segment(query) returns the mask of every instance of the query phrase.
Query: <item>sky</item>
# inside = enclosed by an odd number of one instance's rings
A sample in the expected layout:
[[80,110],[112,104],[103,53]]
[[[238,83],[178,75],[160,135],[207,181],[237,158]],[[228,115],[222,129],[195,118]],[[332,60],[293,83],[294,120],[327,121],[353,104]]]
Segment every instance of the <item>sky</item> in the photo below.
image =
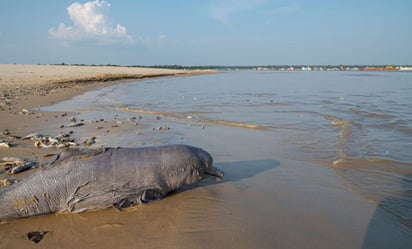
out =
[[392,64],[401,65],[412,64],[412,1],[406,0],[309,0],[128,0],[93,0],[89,1],[59,0],[50,1],[42,0],[1,0],[0,5],[0,63],[49,64],[107,64],[130,65],[251,65],[287,65],[307,64],[328,65],[351,64]]

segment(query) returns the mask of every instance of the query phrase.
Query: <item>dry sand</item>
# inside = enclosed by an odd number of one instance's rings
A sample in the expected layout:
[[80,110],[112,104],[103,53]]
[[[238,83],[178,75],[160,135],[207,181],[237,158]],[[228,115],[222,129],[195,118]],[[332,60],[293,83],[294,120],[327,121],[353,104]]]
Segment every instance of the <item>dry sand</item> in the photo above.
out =
[[16,87],[21,86],[41,86],[48,83],[62,83],[67,82],[71,83],[76,82],[85,82],[106,81],[122,79],[134,79],[139,78],[178,75],[190,75],[200,73],[211,72],[207,70],[180,70],[162,69],[148,68],[130,67],[108,66],[79,66],[57,65],[34,65],[12,64],[0,64],[0,85]]
[[[209,181],[171,195],[160,201],[119,212],[112,209],[82,214],[55,214],[13,221],[0,225],[0,248],[412,248],[411,237],[387,214],[350,191],[331,168],[280,158],[265,160],[255,160],[261,148],[215,138],[206,137],[207,143],[216,146],[211,147],[217,167],[225,171],[225,180],[219,184]],[[32,141],[19,139],[12,136],[21,137],[41,129],[57,129],[60,124],[67,123],[68,117],[63,113],[38,112],[36,108],[63,100],[91,89],[122,82],[107,82],[111,79],[150,77],[156,75],[190,74],[199,72],[133,68],[14,65],[0,65],[0,84],[1,88],[0,125],[1,139],[11,143],[11,149],[0,149],[0,156],[19,156],[44,163],[48,160],[43,154],[59,152],[54,149],[41,150],[34,148]],[[29,231],[49,231],[37,245],[26,238]],[[15,176],[22,180],[37,169],[33,169]],[[229,149],[237,160],[227,160],[224,151]],[[33,114],[21,114],[22,109],[34,110]],[[10,177],[2,173],[1,177]]]

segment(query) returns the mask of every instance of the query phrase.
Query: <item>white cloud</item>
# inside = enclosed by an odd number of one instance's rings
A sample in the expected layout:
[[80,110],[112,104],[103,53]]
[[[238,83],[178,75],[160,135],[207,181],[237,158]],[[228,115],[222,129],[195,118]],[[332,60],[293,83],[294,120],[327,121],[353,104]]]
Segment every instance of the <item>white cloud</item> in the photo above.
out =
[[98,0],[90,1],[83,4],[76,2],[67,7],[67,12],[74,26],[68,26],[64,23],[60,23],[57,28],[49,28],[49,34],[51,38],[64,41],[70,41],[93,40],[103,44],[119,42],[126,42],[128,43],[133,42],[133,38],[127,32],[126,28],[118,23],[115,27],[111,26],[105,13],[111,6],[109,2]]

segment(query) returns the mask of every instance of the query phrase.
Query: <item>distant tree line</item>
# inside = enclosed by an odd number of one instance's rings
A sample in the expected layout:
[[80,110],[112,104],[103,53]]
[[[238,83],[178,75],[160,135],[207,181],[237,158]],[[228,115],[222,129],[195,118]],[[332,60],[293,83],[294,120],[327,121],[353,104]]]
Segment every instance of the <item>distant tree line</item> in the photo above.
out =
[[[176,64],[170,65],[130,65],[106,64],[67,64],[63,62],[59,64],[51,64],[54,65],[59,65],[66,66],[64,65],[73,66],[102,66],[125,67],[132,67],[155,68],[167,69],[188,70],[203,70],[207,69],[218,70],[251,70],[259,68],[274,70],[278,70],[290,68],[301,68],[306,67],[327,69],[331,69],[338,68],[336,69],[353,68],[366,68],[364,67],[378,68],[387,66],[389,65],[360,65],[362,64],[354,65],[348,65],[344,64],[336,65],[305,65],[307,64],[289,65],[286,64],[282,65],[234,65],[230,66],[216,65],[188,66],[180,65]],[[412,67],[412,65],[391,65],[397,67]]]

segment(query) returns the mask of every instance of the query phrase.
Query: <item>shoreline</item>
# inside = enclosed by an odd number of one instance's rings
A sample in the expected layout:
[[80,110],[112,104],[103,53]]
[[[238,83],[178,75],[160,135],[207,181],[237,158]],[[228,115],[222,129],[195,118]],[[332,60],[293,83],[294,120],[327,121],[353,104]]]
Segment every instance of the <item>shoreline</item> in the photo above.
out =
[[[40,107],[55,104],[94,89],[125,83],[135,80],[157,77],[189,76],[194,75],[215,73],[211,70],[180,70],[98,66],[78,66],[24,65],[0,64],[0,142],[7,142],[11,148],[0,148],[0,159],[9,156],[18,157],[37,161],[41,164],[46,163],[49,159],[42,156],[47,153],[33,146],[33,141],[17,139],[39,130],[44,130],[48,127],[55,129],[60,124],[69,122],[65,112],[53,112],[39,111]],[[17,178],[24,177],[28,173],[24,172],[14,176]],[[46,149],[51,153],[57,153],[61,150],[53,149]],[[1,168],[0,177],[4,173]]]
[[[214,158],[215,166],[225,172],[224,181],[218,184],[207,181],[170,195],[162,200],[145,205],[139,205],[120,212],[110,208],[96,212],[73,214],[54,214],[10,221],[0,225],[0,248],[20,247],[31,248],[38,246],[27,240],[26,234],[31,231],[50,231],[40,243],[45,247],[78,248],[87,245],[91,248],[132,248],[136,247],[153,248],[315,248],[401,248],[412,244],[411,235],[383,210],[355,194],[345,186],[345,181],[337,175],[333,168],[320,166],[309,162],[291,159],[279,152],[284,147],[261,147],[235,140],[221,139],[225,136],[235,138],[240,130],[231,126],[218,125],[209,127],[200,134],[201,126],[184,127],[193,144],[206,144]],[[41,111],[39,107],[63,101],[90,90],[123,83],[131,80],[90,82],[54,83],[29,80],[37,77],[28,75],[26,85],[3,87],[0,79],[1,92],[0,107],[0,140],[6,139],[12,146],[8,149],[0,149],[0,157],[13,156],[34,160],[42,164],[52,159],[45,154],[55,154],[62,150],[54,148],[43,149],[35,148],[32,141],[13,137],[23,137],[31,132],[45,131],[54,135],[72,130],[75,138],[105,134],[117,135],[126,130],[136,130],[142,125],[153,125],[157,117],[139,119],[139,126],[134,126],[132,121],[118,124],[119,119],[112,118],[77,129],[59,126],[68,123],[72,115],[79,119],[75,113]],[[29,170],[15,175],[7,175],[1,167],[0,179],[5,176],[19,180],[33,173],[36,169]],[[266,133],[262,130],[246,129],[241,131],[257,140]],[[120,121],[126,120],[131,116],[125,114]],[[151,137],[153,133],[138,135]],[[269,159],[260,155],[273,155]],[[209,73],[197,71],[193,74]],[[213,136],[209,134],[222,134],[222,136]],[[111,137],[110,144],[116,143]],[[5,135],[6,128],[10,135]]]
[[[33,98],[34,96],[39,95],[43,97],[52,93],[54,95],[64,92],[68,96],[60,96],[52,101],[61,101],[74,96],[80,93],[97,88],[121,83],[126,81],[157,77],[180,76],[186,76],[203,74],[216,73],[216,71],[210,70],[183,70],[144,68],[109,66],[83,66],[51,65],[0,64],[0,86],[2,90],[0,92],[0,106],[3,110],[7,97],[18,97],[27,95],[34,99],[29,101],[36,105],[50,104],[43,98]],[[75,91],[68,94],[67,89]]]

